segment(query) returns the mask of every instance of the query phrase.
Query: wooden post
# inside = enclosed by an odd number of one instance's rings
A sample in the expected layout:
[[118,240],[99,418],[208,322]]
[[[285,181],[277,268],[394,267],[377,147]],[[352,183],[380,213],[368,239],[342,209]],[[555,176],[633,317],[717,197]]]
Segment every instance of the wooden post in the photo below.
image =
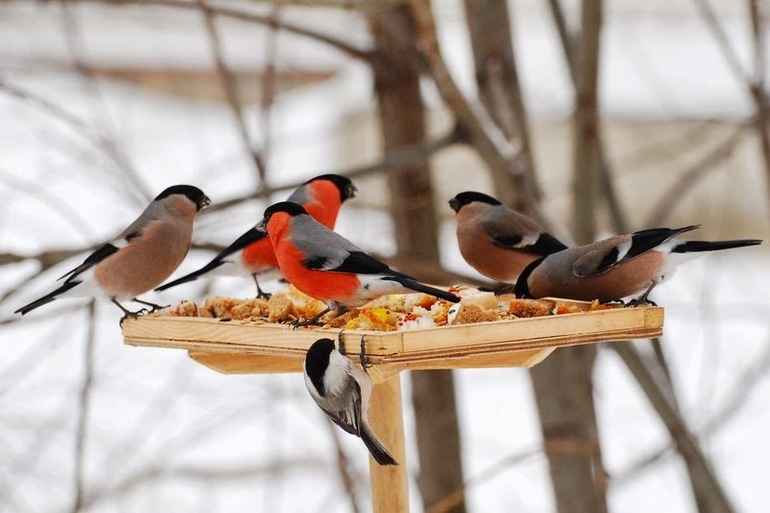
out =
[[400,374],[396,374],[386,381],[373,386],[369,415],[370,424],[377,436],[385,445],[399,464],[398,466],[380,466],[370,455],[370,475],[373,509],[373,513],[409,513],[408,479],[404,435]]

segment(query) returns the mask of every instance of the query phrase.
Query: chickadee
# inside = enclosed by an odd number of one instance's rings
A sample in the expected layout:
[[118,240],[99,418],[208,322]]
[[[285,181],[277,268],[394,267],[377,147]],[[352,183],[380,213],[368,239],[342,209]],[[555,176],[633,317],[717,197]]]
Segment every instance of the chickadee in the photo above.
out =
[[198,212],[210,205],[210,200],[199,188],[188,185],[176,185],[166,189],[157,196],[132,224],[113,240],[105,244],[88,256],[80,265],[58,279],[65,279],[61,286],[50,293],[18,309],[15,313],[25,314],[60,297],[106,297],[121,309],[126,316],[137,316],[119,303],[124,300],[132,300],[158,309],[159,305],[136,299],[138,295],[151,290],[171,275],[188,253],[192,238],[193,222]]
[[303,364],[305,384],[311,396],[317,404],[331,420],[344,430],[361,438],[374,459],[381,465],[399,465],[376,437],[367,422],[367,414],[372,386],[371,378],[348,358],[336,350],[333,340],[326,338],[322,338],[313,343],[308,350]]

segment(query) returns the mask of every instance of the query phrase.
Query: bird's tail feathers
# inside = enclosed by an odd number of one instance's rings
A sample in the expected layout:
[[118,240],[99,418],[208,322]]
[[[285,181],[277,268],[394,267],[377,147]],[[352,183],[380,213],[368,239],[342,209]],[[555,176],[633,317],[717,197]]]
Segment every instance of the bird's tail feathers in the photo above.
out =
[[57,297],[81,283],[80,281],[67,281],[60,287],[48,294],[16,310],[14,313],[20,313],[22,316],[39,307],[54,301]]
[[363,424],[360,436],[372,456],[378,464],[383,465],[399,465],[382,443],[378,440],[374,434],[366,424]]
[[162,291],[176,286],[182,284],[190,282],[195,280],[201,276],[219,267],[226,262],[223,260],[213,260],[203,267],[182,277],[162,285],[154,289],[154,291]]
[[756,239],[740,239],[738,240],[714,241],[682,241],[673,248],[671,252],[678,253],[701,252],[713,251],[758,245],[764,241]]
[[453,303],[456,303],[460,301],[459,297],[447,291],[426,285],[418,282],[404,275],[394,275],[392,276],[388,276],[383,279],[397,282],[408,289],[427,294],[440,298]]

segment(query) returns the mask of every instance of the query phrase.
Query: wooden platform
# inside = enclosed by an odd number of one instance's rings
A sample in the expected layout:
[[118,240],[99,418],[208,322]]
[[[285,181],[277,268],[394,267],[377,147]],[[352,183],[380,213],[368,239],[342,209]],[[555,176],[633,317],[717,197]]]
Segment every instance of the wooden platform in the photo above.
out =
[[[540,362],[557,347],[605,341],[619,341],[660,336],[663,323],[663,309],[658,307],[613,308],[612,309],[494,322],[458,325],[397,332],[344,331],[342,337],[349,355],[358,355],[363,336],[367,361],[374,365],[372,375],[375,382],[387,380],[392,374],[405,370],[443,368],[496,367],[530,367]],[[217,319],[161,316],[148,316],[125,320],[122,326],[126,344],[138,346],[170,347],[187,350],[193,359],[219,372],[234,373],[300,372],[306,349],[320,337],[337,338],[340,329],[294,328],[284,324],[260,324],[238,321],[223,322]]]
[[[400,464],[396,466],[380,466],[370,456],[370,475],[374,513],[409,513],[408,479],[399,372],[410,369],[440,369],[482,367],[530,367],[540,362],[558,347],[608,341],[620,341],[661,336],[664,316],[662,307],[611,308],[610,309],[496,322],[468,324],[398,332],[343,331],[342,336],[347,354],[357,360],[363,338],[366,358],[372,366],[367,370],[374,383],[369,414],[370,425]],[[307,348],[318,338],[337,338],[341,330],[293,329],[289,325],[270,324],[187,317],[146,316],[123,321],[122,328],[126,343],[132,345],[176,348],[185,350],[198,362],[222,373],[255,373],[300,372]]]

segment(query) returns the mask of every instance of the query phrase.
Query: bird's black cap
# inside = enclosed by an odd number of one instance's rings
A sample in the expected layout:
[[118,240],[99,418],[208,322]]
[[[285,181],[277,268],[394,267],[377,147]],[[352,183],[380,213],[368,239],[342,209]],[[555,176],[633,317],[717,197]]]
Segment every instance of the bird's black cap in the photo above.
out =
[[500,201],[486,194],[474,191],[466,191],[458,194],[453,198],[448,201],[451,209],[457,212],[464,206],[474,202],[479,202],[486,203],[493,206],[502,204]]
[[305,371],[316,389],[321,396],[325,396],[325,388],[323,380],[324,373],[328,367],[331,353],[335,350],[334,342],[330,339],[326,338],[322,338],[313,343],[306,353],[305,362]]
[[202,190],[194,186],[188,185],[176,185],[169,187],[160,193],[154,200],[158,201],[173,195],[179,194],[185,196],[196,205],[197,209],[200,210],[210,205],[211,201]]
[[307,184],[320,180],[326,180],[332,182],[339,190],[341,199],[343,202],[355,196],[357,189],[350,179],[344,176],[335,174],[324,174],[315,177],[304,183]]

